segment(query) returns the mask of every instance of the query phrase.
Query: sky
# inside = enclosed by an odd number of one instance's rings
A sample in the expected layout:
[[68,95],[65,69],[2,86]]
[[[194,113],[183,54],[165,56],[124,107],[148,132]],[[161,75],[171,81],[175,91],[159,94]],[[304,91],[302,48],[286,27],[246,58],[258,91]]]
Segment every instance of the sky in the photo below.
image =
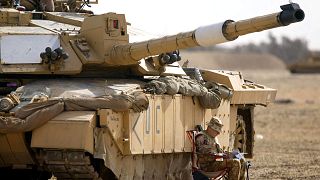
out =
[[[97,14],[112,12],[126,15],[127,22],[131,23],[132,27],[142,30],[147,34],[157,36],[171,35],[192,30],[204,25],[212,24],[222,22],[228,19],[231,19],[236,21],[281,11],[280,6],[289,3],[289,0],[219,0],[221,1],[213,0],[163,0],[159,1],[145,0],[99,0],[99,5],[93,5],[91,9]],[[298,3],[305,12],[305,17],[304,21],[264,32],[256,33],[240,37],[237,40],[223,44],[226,46],[231,46],[245,44],[250,42],[259,43],[263,41],[267,41],[270,32],[280,39],[281,36],[286,36],[292,39],[300,38],[306,40],[311,50],[320,50],[320,0],[293,0],[293,2]]]

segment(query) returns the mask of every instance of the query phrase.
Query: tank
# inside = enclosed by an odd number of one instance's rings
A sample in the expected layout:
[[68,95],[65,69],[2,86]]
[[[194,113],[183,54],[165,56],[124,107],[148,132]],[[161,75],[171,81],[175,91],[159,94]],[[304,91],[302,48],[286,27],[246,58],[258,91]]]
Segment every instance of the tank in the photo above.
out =
[[288,66],[288,70],[289,69],[291,73],[320,73],[320,52],[315,51],[310,53],[309,57],[304,60],[302,60]]
[[[182,59],[179,50],[199,46],[209,46],[234,40],[243,35],[291,24],[304,20],[304,12],[294,3],[281,6],[282,11],[241,21],[228,20],[207,26],[203,26],[191,31],[141,42],[129,43],[128,25],[124,14],[108,13],[94,16],[90,11],[85,11],[81,8],[92,1],[75,1],[72,7],[70,1],[56,0],[53,12],[34,10],[22,5],[3,4],[0,10],[0,45],[1,49],[0,82],[0,167],[5,170],[12,169],[25,171],[30,179],[47,179],[52,176],[62,179],[192,179],[191,156],[194,146],[189,140],[186,132],[200,127],[206,129],[206,123],[214,116],[219,117],[224,125],[219,140],[224,150],[229,151],[237,149],[249,158],[253,156],[254,138],[254,107],[258,105],[266,106],[275,100],[276,90],[244,79],[240,72],[182,67],[176,62]],[[8,174],[13,180],[17,173]]]

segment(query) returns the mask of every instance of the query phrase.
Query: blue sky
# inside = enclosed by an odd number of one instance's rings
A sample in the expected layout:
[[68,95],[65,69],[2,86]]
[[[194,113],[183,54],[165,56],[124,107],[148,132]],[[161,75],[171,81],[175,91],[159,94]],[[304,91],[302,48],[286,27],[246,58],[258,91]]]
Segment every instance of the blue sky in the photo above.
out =
[[[228,19],[239,20],[280,11],[280,6],[290,2],[287,0],[227,0],[222,1],[212,0],[200,0],[196,1],[190,0],[163,0],[159,1],[143,0],[99,0],[99,5],[94,5],[92,9],[96,14],[111,12],[126,14],[127,21],[131,23],[132,27],[140,29],[150,34],[159,36],[175,34],[195,29],[200,26],[224,21]],[[320,50],[320,1],[312,0],[292,0],[296,3],[299,3],[301,8],[305,11],[306,16],[303,22],[265,32],[256,33],[238,38],[237,40],[224,44],[230,46],[251,42],[257,42],[266,41],[268,33],[271,32],[278,37],[284,36],[288,36],[293,39],[296,38],[301,38],[305,39],[312,50]]]

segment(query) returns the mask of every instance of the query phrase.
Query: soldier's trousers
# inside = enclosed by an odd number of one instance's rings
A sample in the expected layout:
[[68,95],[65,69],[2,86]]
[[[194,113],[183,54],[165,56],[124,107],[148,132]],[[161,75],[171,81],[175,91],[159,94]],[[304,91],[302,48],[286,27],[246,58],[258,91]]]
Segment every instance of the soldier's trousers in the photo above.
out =
[[200,163],[200,169],[207,172],[214,172],[224,170],[227,168],[228,172],[228,180],[235,180],[244,179],[245,167],[243,167],[244,162],[241,161],[237,159],[225,159],[222,161],[216,161]]

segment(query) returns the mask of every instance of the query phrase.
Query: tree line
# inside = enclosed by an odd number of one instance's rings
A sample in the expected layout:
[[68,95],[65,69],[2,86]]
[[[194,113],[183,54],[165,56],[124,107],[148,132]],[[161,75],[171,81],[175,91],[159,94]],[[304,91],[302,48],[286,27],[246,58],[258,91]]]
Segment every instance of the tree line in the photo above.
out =
[[189,51],[197,51],[201,50],[210,51],[227,52],[234,53],[268,53],[274,55],[282,60],[287,64],[292,64],[298,61],[304,60],[309,57],[311,52],[309,48],[308,49],[308,44],[306,40],[298,38],[296,39],[290,39],[289,37],[283,36],[278,40],[271,32],[268,36],[268,42],[262,42],[258,44],[252,43],[236,46],[232,48],[227,48],[219,46],[205,47],[207,48],[199,47],[191,49]]

